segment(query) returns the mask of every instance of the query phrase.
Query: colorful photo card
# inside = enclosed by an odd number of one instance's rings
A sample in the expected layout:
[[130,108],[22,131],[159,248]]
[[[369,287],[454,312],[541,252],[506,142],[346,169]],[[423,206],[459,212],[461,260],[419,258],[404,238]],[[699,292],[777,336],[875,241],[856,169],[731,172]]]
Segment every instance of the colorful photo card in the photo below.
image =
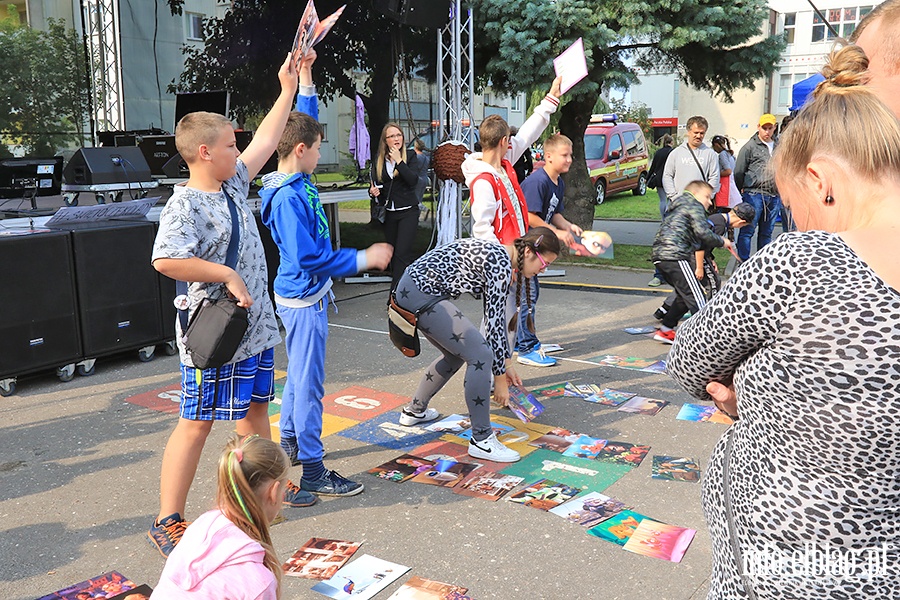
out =
[[110,571],[42,597],[38,600],[82,600],[87,593],[89,598],[104,598],[111,597],[136,588],[137,584],[116,571]]
[[645,335],[655,333],[657,327],[651,326],[644,326],[640,327],[626,327],[623,331],[632,335]]
[[323,580],[333,577],[361,546],[362,542],[356,542],[314,537],[309,540],[286,561],[283,566],[285,575],[313,579]]
[[565,452],[572,444],[582,436],[582,434],[564,429],[560,428],[555,428],[546,434],[531,441],[529,445],[539,448],[561,453]]
[[623,547],[635,531],[639,525],[641,521],[647,518],[645,515],[628,510],[624,510],[595,526],[587,530],[588,534],[613,543]]
[[615,441],[608,441],[604,447],[598,454],[595,460],[599,461],[638,467],[648,454],[651,447],[646,445],[638,445],[625,442]]
[[112,597],[108,597],[107,600],[149,600],[153,590],[148,584],[143,584],[130,590],[125,591]]
[[600,400],[597,396],[601,390],[601,388],[594,384],[577,384],[575,387],[581,395],[584,400],[591,402],[597,402]]
[[686,551],[696,534],[696,530],[661,523],[645,518],[641,522],[624,545],[624,549],[635,553],[677,563],[681,561]]
[[478,469],[459,485],[453,488],[454,493],[462,495],[482,498],[491,501],[496,501],[503,497],[524,481],[525,478]]
[[579,391],[575,385],[571,383],[566,383],[564,389],[564,396],[569,397],[584,398],[583,394]]
[[590,437],[591,436],[582,435],[563,452],[563,456],[569,456],[577,458],[591,459],[594,460],[606,444],[607,440]]
[[666,360],[659,360],[650,365],[644,368],[640,371],[661,374],[666,374],[667,370]]
[[618,411],[623,412],[640,414],[653,416],[659,413],[670,402],[661,400],[653,399],[639,396],[635,396],[618,408]]
[[385,480],[400,483],[412,478],[425,470],[428,470],[434,467],[434,462],[411,454],[404,454],[400,456],[374,468],[368,470],[367,472]]
[[412,452],[413,455],[422,457],[426,460],[434,462],[441,459],[459,462],[471,462],[467,452],[468,448],[467,445],[462,444],[451,441],[445,441],[440,439],[415,448]]
[[296,32],[291,52],[294,59],[298,64],[311,48],[322,40],[335,24],[346,6],[342,6],[332,14],[320,22],[313,0],[308,0]]
[[[504,434],[512,431],[516,428],[512,426],[492,421],[491,426],[494,433],[499,437]],[[471,438],[472,434],[472,429],[470,426],[467,430],[454,434],[468,442]]]
[[631,471],[633,467],[620,464],[607,463],[572,457],[542,449],[536,449],[519,461],[503,468],[501,473],[523,477],[527,482],[542,478],[548,478],[582,490],[603,491]]
[[580,489],[547,479],[540,479],[517,492],[509,497],[509,501],[542,510],[547,511],[569,500],[580,492]]
[[675,457],[660,455],[654,455],[653,460],[651,477],[655,479],[679,481],[691,482],[695,483],[699,481],[700,477],[700,467],[696,460],[691,458]]
[[711,405],[710,406],[697,404],[684,404],[675,419],[698,422],[709,422],[730,425],[735,422],[730,417],[716,407]]
[[602,355],[587,359],[589,362],[593,362],[601,365],[634,370],[641,370],[646,368],[657,362],[657,359],[647,359],[636,357],[627,357],[615,355]]
[[623,502],[597,492],[591,492],[581,495],[550,510],[551,513],[564,518],[568,521],[588,528],[595,526],[628,508]]
[[471,424],[468,417],[456,414],[452,414],[439,421],[430,424],[424,427],[428,431],[445,433],[447,432],[454,433],[458,433],[470,428]]
[[520,420],[527,423],[533,420],[538,416],[543,413],[544,407],[533,395],[523,388],[512,384],[509,388],[509,408]]
[[565,396],[565,388],[567,384],[564,383],[558,384],[531,389],[531,392],[536,398],[541,399],[561,397]]
[[469,597],[465,595],[467,588],[423,578],[417,576],[413,576],[391,595],[387,600],[462,600]]
[[437,460],[432,468],[422,470],[412,478],[412,482],[451,488],[457,485],[470,474],[482,465],[479,464],[446,460]]
[[332,578],[319,582],[311,589],[330,598],[341,600],[368,600],[392,583],[408,571],[410,567],[382,560],[370,555],[364,554],[356,560],[340,569]]
[[605,388],[590,397],[584,399],[589,402],[594,402],[602,405],[616,407],[620,406],[637,395],[634,393]]

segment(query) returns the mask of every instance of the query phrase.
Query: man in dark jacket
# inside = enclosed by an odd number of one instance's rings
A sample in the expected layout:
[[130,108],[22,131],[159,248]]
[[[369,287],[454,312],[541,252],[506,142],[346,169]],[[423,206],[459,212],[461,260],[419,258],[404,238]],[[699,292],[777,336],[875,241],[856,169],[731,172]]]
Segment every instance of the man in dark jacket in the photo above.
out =
[[655,340],[670,344],[674,343],[676,326],[679,320],[688,310],[694,315],[706,304],[706,296],[700,282],[703,276],[702,269],[698,272],[695,254],[699,248],[732,247],[732,242],[713,232],[707,221],[707,212],[713,201],[713,187],[704,181],[693,181],[686,186],[684,192],[673,200],[655,238],[650,258],[674,289],[677,296],[670,309],[663,318],[661,327],[654,336]]
[[777,120],[773,114],[763,114],[759,121],[758,132],[740,149],[734,171],[735,182],[742,195],[744,202],[748,202],[755,208],[756,216],[750,224],[740,230],[737,242],[737,253],[741,260],[747,260],[751,253],[752,239],[758,225],[757,249],[760,249],[771,241],[776,219],[781,212],[781,201],[773,179],[768,170],[768,166],[775,146],[774,135]]

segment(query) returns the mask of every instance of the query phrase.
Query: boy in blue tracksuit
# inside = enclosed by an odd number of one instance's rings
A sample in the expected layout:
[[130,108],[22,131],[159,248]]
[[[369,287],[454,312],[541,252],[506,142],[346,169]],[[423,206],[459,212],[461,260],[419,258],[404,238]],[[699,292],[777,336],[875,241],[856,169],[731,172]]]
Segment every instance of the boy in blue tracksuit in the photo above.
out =
[[328,331],[327,304],[331,296],[332,276],[350,276],[371,268],[384,269],[389,263],[393,249],[387,244],[374,244],[366,250],[332,249],[328,223],[315,187],[309,177],[317,165],[323,130],[317,121],[318,107],[309,66],[300,69],[300,87],[295,112],[291,113],[278,146],[278,171],[265,176],[260,194],[262,220],[270,230],[280,253],[280,263],[274,285],[277,312],[284,324],[288,359],[288,374],[283,393],[280,421],[281,444],[294,464],[304,467],[298,493],[304,492],[327,496],[350,496],[363,492],[363,485],[349,480],[324,467],[321,436],[324,388],[324,364]]

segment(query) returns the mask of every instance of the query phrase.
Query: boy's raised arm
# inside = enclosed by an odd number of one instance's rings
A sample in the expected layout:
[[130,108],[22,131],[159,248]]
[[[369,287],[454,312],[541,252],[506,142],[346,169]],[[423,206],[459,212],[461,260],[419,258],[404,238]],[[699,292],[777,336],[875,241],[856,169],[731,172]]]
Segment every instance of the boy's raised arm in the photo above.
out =
[[252,141],[241,155],[241,159],[247,167],[250,179],[254,179],[263,166],[276,149],[294,102],[298,79],[292,56],[290,52],[279,70],[278,75],[281,85],[281,92],[273,107],[260,124],[257,129]]

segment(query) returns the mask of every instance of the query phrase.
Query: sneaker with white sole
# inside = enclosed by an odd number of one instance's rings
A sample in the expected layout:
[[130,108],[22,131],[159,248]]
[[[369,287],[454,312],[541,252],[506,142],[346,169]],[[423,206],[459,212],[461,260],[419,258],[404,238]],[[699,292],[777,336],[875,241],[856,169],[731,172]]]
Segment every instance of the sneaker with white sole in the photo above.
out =
[[549,367],[557,364],[557,360],[553,358],[545,356],[543,352],[539,350],[533,350],[530,352],[524,353],[519,353],[517,357],[517,362],[525,365],[539,367]]
[[675,330],[662,331],[662,329],[658,329],[653,337],[654,340],[667,344],[674,344],[676,334]]
[[654,276],[647,284],[647,286],[652,287],[658,287],[662,285],[662,282],[658,277]]
[[399,424],[408,427],[436,420],[441,416],[438,410],[431,408],[427,408],[423,413],[416,413],[404,407],[399,418]]
[[497,462],[509,463],[519,461],[520,455],[518,452],[507,447],[497,439],[496,434],[492,433],[488,438],[480,441],[475,441],[474,438],[470,439],[468,449],[468,455],[472,457]]

